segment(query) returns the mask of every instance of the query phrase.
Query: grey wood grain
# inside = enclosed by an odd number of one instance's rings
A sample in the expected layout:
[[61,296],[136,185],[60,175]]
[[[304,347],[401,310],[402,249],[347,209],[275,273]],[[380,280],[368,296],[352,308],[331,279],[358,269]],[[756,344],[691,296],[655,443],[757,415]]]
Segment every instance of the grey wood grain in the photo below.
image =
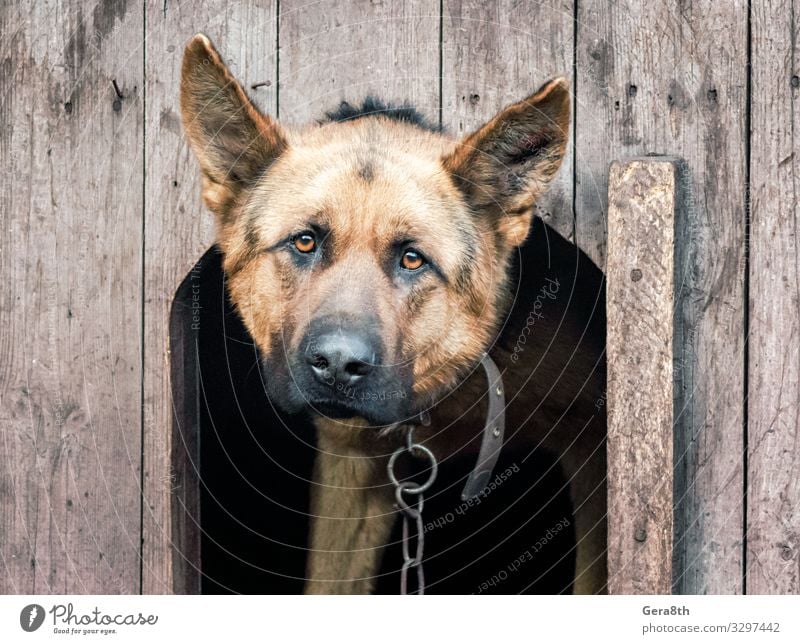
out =
[[279,115],[282,121],[294,124],[303,124],[322,117],[325,111],[335,108],[342,99],[358,104],[366,95],[373,95],[387,101],[401,104],[407,100],[435,122],[439,100],[439,0],[354,1],[345,3],[332,0],[282,0],[280,8],[280,74]]
[[798,293],[800,255],[798,249],[800,150],[800,3],[796,0],[767,0],[753,3],[752,32],[751,189],[749,353],[747,553],[747,592],[755,594],[777,593],[800,594],[800,395],[800,297]]
[[747,85],[747,3],[704,0],[687,4],[664,0],[650,2],[596,0],[578,3],[577,90],[576,239],[601,267],[605,265],[605,172],[611,159],[650,153],[670,154],[686,158],[690,172],[692,244],[681,282],[695,305],[682,312],[687,338],[681,370],[692,393],[680,419],[685,431],[676,435],[676,449],[680,455],[676,474],[687,493],[677,500],[676,514],[680,573],[674,590],[691,593],[742,593],[744,344],[744,228]]
[[[502,107],[532,94],[546,81],[555,77],[564,77],[573,83],[573,0],[552,0],[523,2],[504,0],[489,3],[478,0],[445,0],[443,4],[442,55],[442,123],[449,131],[458,136],[466,135],[493,117]],[[536,206],[536,214],[568,239],[573,239],[573,159],[571,142],[561,170],[546,194]]]
[[[169,383],[168,326],[170,305],[178,285],[214,239],[214,218],[200,202],[200,170],[187,145],[180,122],[179,97],[180,68],[185,43],[197,32],[203,32],[214,42],[224,59],[257,104],[268,113],[276,114],[277,44],[276,1],[172,3],[150,0],[147,4],[147,49],[146,53],[147,97],[145,124],[147,134],[145,190],[146,208],[145,222],[144,401],[143,593],[187,592],[185,576],[193,565],[197,552],[179,552],[185,535],[172,535],[171,495],[184,493],[176,485],[197,485],[195,480],[177,480],[170,468],[171,450],[183,448],[171,444],[172,403]],[[174,565],[180,573],[178,580],[173,578]]]
[[3,3],[0,12],[2,83],[0,146],[3,170],[0,174],[0,273],[3,277],[0,305],[0,428],[0,552],[2,593],[135,593],[139,592],[140,464],[142,133],[141,5],[133,3],[59,1],[48,2]]

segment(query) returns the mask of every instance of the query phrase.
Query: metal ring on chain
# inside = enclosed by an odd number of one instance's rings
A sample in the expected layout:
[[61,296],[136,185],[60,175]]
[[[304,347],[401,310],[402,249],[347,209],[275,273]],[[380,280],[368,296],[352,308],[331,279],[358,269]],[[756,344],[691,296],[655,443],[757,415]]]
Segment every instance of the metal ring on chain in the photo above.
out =
[[438,471],[438,465],[434,454],[426,447],[420,444],[412,443],[410,445],[398,448],[391,456],[387,467],[388,475],[393,485],[397,487],[402,484],[397,478],[394,469],[397,458],[404,453],[412,453],[416,451],[427,457],[430,463],[430,473],[428,479],[422,484],[403,485],[403,491],[412,494],[419,494],[429,489],[436,479]]

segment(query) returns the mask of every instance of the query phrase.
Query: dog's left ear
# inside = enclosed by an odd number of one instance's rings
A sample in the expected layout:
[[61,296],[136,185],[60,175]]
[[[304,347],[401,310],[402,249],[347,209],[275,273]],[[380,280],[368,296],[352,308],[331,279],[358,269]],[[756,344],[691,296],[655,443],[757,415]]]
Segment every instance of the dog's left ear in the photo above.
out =
[[454,151],[443,159],[443,164],[476,212],[489,214],[496,217],[497,227],[510,246],[517,246],[525,240],[531,223],[533,205],[546,188],[560,167],[566,150],[570,116],[570,97],[568,82],[561,77],[548,82],[533,95],[507,107],[486,124],[460,142]]

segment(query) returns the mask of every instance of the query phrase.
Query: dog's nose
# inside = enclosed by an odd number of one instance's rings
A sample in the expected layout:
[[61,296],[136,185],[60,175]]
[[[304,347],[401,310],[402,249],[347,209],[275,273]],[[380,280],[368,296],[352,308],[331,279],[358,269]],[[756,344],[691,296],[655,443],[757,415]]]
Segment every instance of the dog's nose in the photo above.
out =
[[368,339],[359,334],[339,329],[317,337],[314,341],[308,343],[306,354],[306,359],[318,381],[330,385],[336,384],[351,385],[369,374],[375,366],[376,352]]

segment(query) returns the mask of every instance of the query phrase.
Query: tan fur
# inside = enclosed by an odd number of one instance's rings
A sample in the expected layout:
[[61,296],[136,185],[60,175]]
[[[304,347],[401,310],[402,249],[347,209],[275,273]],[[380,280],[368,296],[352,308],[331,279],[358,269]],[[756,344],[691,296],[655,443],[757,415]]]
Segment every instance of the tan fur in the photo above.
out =
[[[215,213],[230,295],[263,356],[284,357],[296,352],[311,319],[328,311],[373,311],[377,315],[387,364],[413,364],[413,396],[421,408],[437,400],[433,426],[423,434],[439,457],[476,446],[475,428],[484,424],[480,406],[463,415],[484,386],[477,376],[461,383],[497,334],[498,324],[509,305],[506,284],[510,254],[528,235],[534,204],[560,166],[566,145],[569,120],[569,93],[565,80],[553,80],[532,96],[508,107],[482,128],[462,141],[379,116],[288,131],[255,108],[205,36],[199,35],[186,48],[181,89],[181,104],[186,133],[203,169],[203,199]],[[312,493],[312,526],[307,592],[369,592],[394,518],[384,471],[388,445],[375,437],[379,431],[359,419],[336,421],[321,417],[316,421],[320,447]],[[508,399],[521,398],[509,407],[508,427],[527,427],[516,439],[556,451],[571,478],[579,544],[576,592],[601,592],[605,582],[604,424],[590,413],[599,383],[581,382],[581,370],[591,369],[579,359],[567,367],[577,375],[549,374],[530,384],[530,364],[512,365],[507,355],[492,355],[507,373]],[[428,271],[411,286],[397,286],[381,268],[399,231],[415,240],[418,248],[441,268],[445,281]],[[314,271],[299,271],[285,252],[275,250],[281,241],[313,224],[332,230],[326,249],[335,260]],[[559,391],[548,391],[554,379],[559,381]],[[536,423],[524,423],[535,411]]]
[[365,439],[357,427],[343,433],[340,424],[321,419],[317,424],[319,452],[316,459],[310,512],[313,517],[308,554],[306,594],[366,594],[372,591],[384,546],[388,540],[395,517],[394,499],[385,477],[388,445],[385,441],[378,441],[374,435]]

